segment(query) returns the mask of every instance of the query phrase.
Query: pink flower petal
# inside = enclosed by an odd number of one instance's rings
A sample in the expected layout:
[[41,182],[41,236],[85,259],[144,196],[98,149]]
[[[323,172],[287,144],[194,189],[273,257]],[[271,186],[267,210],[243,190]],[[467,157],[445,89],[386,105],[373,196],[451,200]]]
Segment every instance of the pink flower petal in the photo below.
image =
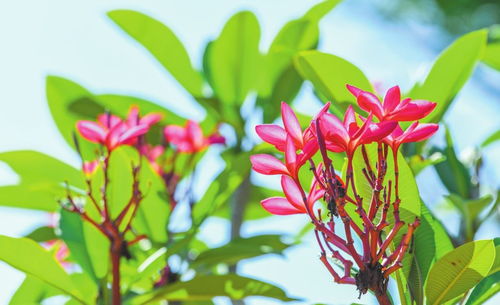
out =
[[351,138],[359,129],[355,116],[355,114],[354,110],[352,106],[349,106],[346,111],[344,117],[343,124],[349,135]]
[[97,143],[104,143],[105,139],[106,139],[107,131],[97,123],[90,121],[78,121],[76,127],[80,134],[86,139],[92,142]]
[[352,86],[348,84],[346,84],[346,87],[350,93],[354,95],[357,98],[362,92],[366,92],[356,87]]
[[106,114],[102,114],[98,116],[98,122],[104,127],[108,129],[111,129],[123,122],[122,121],[120,117],[107,113]]
[[318,118],[323,115],[323,114],[328,113],[329,108],[331,104],[330,102],[327,102],[313,118],[312,121],[316,121],[317,119]]
[[261,125],[257,125],[255,129],[257,134],[262,140],[275,146],[278,150],[283,151],[285,150],[285,146],[287,133],[286,133],[285,129],[280,126],[272,124],[263,124]]
[[304,209],[304,205],[302,196],[301,192],[299,188],[291,177],[286,175],[282,175],[281,178],[281,185],[285,195],[288,201],[298,209]]
[[296,175],[297,163],[297,157],[296,148],[294,144],[294,142],[290,136],[287,136],[286,144],[285,157],[285,162],[286,166],[291,174]]
[[186,126],[187,136],[190,141],[195,149],[200,149],[204,148],[205,144],[205,140],[203,134],[203,133],[198,123],[191,120],[188,120]]
[[281,102],[281,107],[282,117],[286,132],[290,135],[295,142],[297,147],[302,147],[303,145],[302,130],[297,118],[295,114],[291,108],[285,102]]
[[139,124],[139,110],[138,106],[134,105],[133,104],[130,108],[127,118],[127,124],[129,124],[129,126],[134,126]]
[[151,126],[155,124],[163,119],[163,115],[159,113],[149,113],[140,119],[139,124],[144,125]]
[[280,174],[289,175],[288,169],[280,160],[275,157],[271,155],[265,154],[258,154],[250,156],[250,159],[252,164],[252,168],[257,172],[266,175],[275,175]]
[[396,109],[387,119],[401,121],[412,121],[421,119],[425,117],[433,111],[437,104],[435,103],[423,100],[412,100],[407,102],[404,106],[398,107]]
[[432,136],[438,129],[440,127],[436,124],[419,124],[409,132],[405,132],[402,137],[402,143],[417,142],[425,140]]
[[145,125],[139,125],[132,127],[125,130],[118,138],[118,143],[123,144],[133,144],[138,136],[139,136],[143,135],[148,132],[149,128],[149,126]]
[[384,121],[380,123],[370,123],[368,129],[363,137],[362,142],[362,144],[367,144],[375,141],[379,141],[391,134],[398,124],[397,122],[393,121]]
[[319,119],[321,130],[326,140],[327,140],[339,146],[346,146],[349,140],[349,135],[342,122],[335,116],[331,114],[326,113]]
[[208,143],[211,144],[225,144],[226,142],[225,137],[222,136],[216,133],[217,134],[213,134],[208,137]]
[[389,113],[394,110],[401,100],[401,95],[399,86],[394,86],[388,90],[385,96],[384,101],[383,107],[385,113]]
[[272,214],[277,215],[288,215],[305,213],[305,211],[303,210],[298,209],[289,203],[286,199],[287,198],[279,197],[271,197],[261,201],[263,208]]
[[384,112],[384,111],[380,102],[378,98],[373,94],[369,92],[363,92],[357,97],[357,102],[360,108],[364,110],[368,113],[372,112],[377,118],[382,119]]
[[164,128],[164,135],[167,142],[176,145],[178,145],[183,142],[187,141],[187,134],[186,129],[180,126],[174,125],[169,125]]

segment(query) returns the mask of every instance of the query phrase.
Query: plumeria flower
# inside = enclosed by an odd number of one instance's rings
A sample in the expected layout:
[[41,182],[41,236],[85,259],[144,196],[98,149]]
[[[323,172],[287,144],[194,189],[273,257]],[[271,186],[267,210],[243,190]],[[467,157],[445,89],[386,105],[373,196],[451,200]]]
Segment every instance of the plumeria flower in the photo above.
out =
[[319,187],[318,182],[314,179],[309,193],[307,197],[307,209],[304,203],[301,192],[295,181],[290,177],[282,174],[281,179],[281,184],[285,197],[272,197],[261,201],[263,208],[272,214],[277,215],[286,215],[307,213],[308,208],[311,212],[314,203],[324,196],[325,191]]
[[417,142],[425,140],[432,136],[438,129],[438,124],[421,124],[418,122],[413,122],[404,132],[399,125],[386,137],[383,141],[391,147],[394,152],[398,151],[400,145],[404,143]]
[[353,108],[349,106],[345,114],[343,122],[333,115],[325,112],[319,119],[320,128],[325,138],[328,149],[335,152],[343,152],[345,151],[348,156],[352,156],[354,152],[359,145],[366,144],[383,139],[385,137],[393,131],[397,124],[398,123],[392,121],[377,123],[372,123],[372,114],[365,120],[361,127],[358,125]]
[[83,120],[77,122],[77,129],[83,137],[91,142],[98,143],[106,146],[109,151],[111,151],[121,145],[133,145],[139,136],[144,135],[149,129],[151,125],[157,122],[161,119],[161,115],[153,113],[147,115],[139,119],[137,107],[132,106],[126,120],[124,121],[120,118],[114,115],[108,114],[102,114],[98,116],[97,122]]
[[360,108],[376,116],[381,121],[412,121],[421,119],[433,111],[436,106],[436,103],[424,100],[414,100],[407,98],[401,101],[401,95],[399,86],[395,86],[389,89],[386,94],[382,103],[377,96],[372,93],[365,91],[350,85],[346,85],[348,90],[357,98],[357,102]]
[[284,163],[274,156],[267,154],[258,154],[250,156],[252,167],[256,172],[266,175],[285,175],[290,176],[296,178],[298,175],[298,170],[311,156],[301,153],[297,154],[297,151],[293,139],[288,135],[286,141],[285,157],[285,161]]
[[[315,137],[314,129],[311,125],[303,131],[295,114],[291,108],[283,101],[281,105],[282,121],[283,119],[284,128],[278,125],[272,124],[264,124],[256,126],[256,132],[262,140],[275,146],[280,151],[284,152],[286,148],[286,143],[287,135],[291,137],[297,150],[301,150],[306,156],[312,156],[319,149]],[[328,103],[320,112],[321,113],[327,111],[329,105]]]
[[92,161],[85,161],[82,166],[82,170],[85,175],[85,176],[89,177],[93,175],[97,170],[99,166],[99,160],[94,160]]
[[67,269],[71,266],[71,263],[67,261],[68,258],[70,253],[68,248],[66,244],[61,240],[54,239],[54,240],[47,241],[42,244],[43,247],[48,250],[52,252],[56,261],[64,268]]
[[165,126],[164,133],[165,139],[176,146],[177,151],[187,153],[195,153],[203,150],[212,144],[225,144],[225,138],[217,133],[215,133],[207,137],[204,136],[200,125],[196,122],[188,120],[185,127],[174,125]]
[[144,144],[139,147],[139,153],[145,157],[149,162],[156,173],[161,174],[162,172],[161,166],[157,163],[157,159],[164,153],[165,149],[163,146],[159,145],[154,146],[150,144]]

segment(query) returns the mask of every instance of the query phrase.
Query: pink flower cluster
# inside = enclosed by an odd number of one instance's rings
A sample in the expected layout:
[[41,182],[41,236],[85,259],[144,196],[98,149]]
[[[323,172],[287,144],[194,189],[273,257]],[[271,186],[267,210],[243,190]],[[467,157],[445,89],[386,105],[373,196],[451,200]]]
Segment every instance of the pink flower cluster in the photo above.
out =
[[[91,142],[101,144],[110,152],[122,145],[136,145],[140,153],[147,158],[158,173],[161,173],[161,166],[157,162],[158,158],[163,155],[165,151],[165,147],[161,145],[154,146],[148,143],[143,142],[137,142],[139,138],[147,133],[153,125],[158,123],[163,119],[163,115],[159,113],[150,113],[140,118],[138,106],[132,106],[125,121],[116,115],[108,114],[100,114],[96,122],[84,120],[78,121],[76,127],[82,137]],[[176,152],[194,154],[202,151],[212,144],[225,144],[225,139],[217,133],[215,133],[207,137],[203,135],[203,131],[198,123],[189,119],[185,126],[169,125],[164,128],[163,133],[166,143],[175,147]],[[83,170],[86,175],[90,175],[95,172],[99,164],[98,160],[84,162],[83,166]]]
[[[381,294],[384,289],[389,275],[401,266],[401,261],[414,230],[419,224],[418,218],[412,223],[408,224],[408,230],[393,253],[388,253],[388,247],[405,223],[399,217],[400,200],[399,195],[397,156],[400,146],[404,143],[422,141],[433,135],[439,129],[437,124],[424,124],[417,122],[432,112],[437,104],[423,100],[401,99],[401,94],[398,86],[389,89],[382,101],[372,93],[347,85],[347,89],[356,97],[359,108],[367,113],[364,115],[356,114],[353,107],[349,106],[342,121],[328,111],[330,103],[326,104],[303,131],[296,116],[290,107],[283,101],[281,108],[284,127],[268,124],[256,126],[256,132],[262,140],[275,146],[278,151],[284,153],[284,161],[271,154],[259,154],[251,156],[252,167],[256,172],[266,175],[281,175],[281,184],[285,197],[273,197],[262,200],[261,205],[269,212],[276,215],[307,214],[315,227],[315,233],[322,253],[321,260],[338,283],[356,284],[361,293],[371,290]],[[365,164],[363,168],[356,168],[358,174],[362,171],[367,183],[372,189],[372,198],[361,198],[357,192],[353,167],[354,154],[361,148]],[[336,173],[329,155],[333,153],[345,153],[347,160],[345,183]],[[299,177],[299,173],[306,163],[313,172],[313,178],[307,193]],[[325,255],[328,249],[332,256],[344,265],[344,277],[340,275],[331,265]],[[330,219],[324,220],[320,208],[315,212],[315,204],[322,198],[326,201]],[[377,143],[378,155],[376,162],[368,158],[366,146],[371,143]],[[334,219],[338,216],[343,221],[345,238],[337,234]],[[348,254],[360,270],[355,276],[351,275],[352,261],[340,253]],[[394,161],[394,168],[387,169],[387,159],[390,147]],[[386,216],[391,206],[394,217],[394,223],[389,224]],[[357,236],[362,248],[360,254],[354,244],[353,232]],[[385,179],[388,170],[394,171],[394,181]],[[322,162],[316,165],[312,158],[319,153]],[[353,205],[356,214],[347,212],[345,205]],[[402,129],[400,122],[412,122],[406,130]],[[387,236],[382,234],[382,230],[391,228]],[[362,226],[354,218],[362,220]],[[366,200],[371,200],[366,208]]]

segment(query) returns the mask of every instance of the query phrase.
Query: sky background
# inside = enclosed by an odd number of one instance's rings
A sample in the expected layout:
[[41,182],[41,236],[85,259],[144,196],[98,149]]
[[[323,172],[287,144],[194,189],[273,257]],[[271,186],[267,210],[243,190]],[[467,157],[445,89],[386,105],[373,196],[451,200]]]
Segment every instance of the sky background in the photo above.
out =
[[[196,65],[200,66],[202,50],[209,39],[217,36],[227,19],[240,9],[249,9],[257,15],[262,31],[261,48],[266,49],[277,32],[287,21],[300,16],[317,1],[284,0],[134,1],[24,1],[0,1],[0,151],[27,149],[40,151],[76,165],[77,159],[58,133],[48,110],[45,95],[45,76],[58,75],[72,79],[94,92],[130,94],[155,101],[186,117],[201,120],[205,113],[146,51],[117,28],[106,16],[107,11],[126,8],[141,11],[167,24],[181,39]],[[321,23],[322,39],[319,49],[346,58],[362,69],[371,81],[381,82],[385,88],[397,84],[404,90],[410,88],[414,81],[423,75],[442,48],[444,40],[435,29],[412,23],[392,23],[382,19],[366,1],[347,0],[334,9]],[[353,300],[354,287],[333,285],[330,277],[319,261],[317,246],[310,235],[304,244],[286,251],[284,257],[270,255],[263,258],[248,260],[240,264],[242,274],[267,280],[285,288],[291,296],[307,299],[303,304],[318,302],[332,304],[345,304]],[[461,152],[479,143],[492,132],[500,128],[498,117],[500,105],[500,74],[482,66],[466,85],[445,118]],[[21,236],[48,222],[47,214],[0,207],[0,235]],[[242,228],[245,236],[260,233],[293,233],[296,228],[305,222],[304,217],[274,217],[248,223]],[[433,170],[429,169],[419,176],[418,181],[424,201],[432,206],[440,202],[445,192],[437,180]],[[0,262],[0,305],[5,304],[24,278],[23,274]],[[500,171],[499,144],[494,144],[485,151],[485,174],[492,185],[498,187]],[[220,220],[210,220],[203,232],[210,245],[217,245],[227,241],[227,223]],[[321,106],[311,93],[311,86],[306,84],[295,105],[300,111],[312,113]],[[0,184],[15,183],[16,177],[5,164],[0,164]],[[479,233],[478,238],[489,238],[499,235],[499,229],[492,224],[487,224]],[[450,228],[458,223],[450,211],[438,208],[438,215]],[[270,305],[280,303],[268,299],[251,298],[249,304]],[[365,295],[359,302],[369,304],[374,301]],[[211,169],[215,174],[221,167],[216,163]],[[226,304],[222,298],[217,304]]]

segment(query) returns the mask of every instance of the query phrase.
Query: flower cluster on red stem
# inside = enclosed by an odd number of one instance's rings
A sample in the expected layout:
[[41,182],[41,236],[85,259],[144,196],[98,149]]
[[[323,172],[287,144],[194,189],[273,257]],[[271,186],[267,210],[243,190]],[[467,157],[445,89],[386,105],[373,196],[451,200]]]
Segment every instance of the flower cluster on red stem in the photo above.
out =
[[[372,289],[383,304],[389,275],[401,267],[402,260],[415,230],[419,224],[418,218],[408,225],[399,218],[399,208],[402,203],[399,197],[399,175],[397,155],[401,144],[426,140],[438,130],[437,124],[422,124],[417,121],[428,115],[436,107],[435,103],[421,100],[401,99],[400,89],[396,86],[388,90],[383,101],[371,93],[347,84],[347,88],[356,98],[359,108],[367,112],[365,117],[355,113],[354,108],[349,106],[342,121],[328,111],[330,103],[326,104],[303,131],[295,114],[287,104],[282,101],[281,110],[284,127],[272,124],[258,125],[255,130],[262,140],[273,145],[284,154],[284,162],[274,155],[260,154],[251,156],[252,167],[256,172],[266,175],[280,175],[284,197],[272,197],[261,201],[262,207],[274,215],[307,214],[314,226],[314,230],[321,252],[320,259],[337,283],[356,285],[361,294]],[[357,173],[362,172],[365,180],[373,191],[368,203],[358,194],[354,177],[353,158],[357,150],[361,150],[365,167],[357,169]],[[346,153],[347,163],[344,180],[337,175],[331,157],[331,153]],[[299,178],[299,172],[306,164],[313,173],[312,181],[308,189]],[[377,161],[373,165],[368,156],[366,145],[377,142]],[[324,200],[329,212],[326,218],[315,205],[320,199]],[[391,253],[389,248],[399,233],[401,240]],[[343,237],[336,226],[335,218],[339,218],[343,226]],[[404,131],[399,123],[404,121],[414,122]],[[388,170],[394,171],[394,181],[385,179]],[[330,257],[343,268],[340,272],[332,266]],[[392,206],[393,222],[389,224],[387,215]],[[395,166],[389,169],[387,160],[391,156]],[[322,161],[317,164],[312,160],[317,154]],[[355,212],[348,212],[347,205],[352,205]],[[353,265],[358,269],[357,274],[353,273]],[[355,236],[361,245],[355,246]],[[406,232],[401,231],[406,224]]]
[[[98,143],[100,147],[96,151],[95,159],[87,161],[80,151],[78,141],[75,136],[75,143],[82,160],[82,171],[85,177],[87,185],[86,196],[90,205],[98,212],[99,217],[91,217],[88,211],[89,206],[78,204],[68,186],[66,198],[61,201],[63,209],[79,214],[83,220],[91,224],[107,237],[110,243],[110,253],[112,269],[112,294],[113,304],[121,304],[120,283],[120,261],[121,257],[130,258],[129,246],[148,236],[137,235],[132,227],[133,220],[144,196],[140,187],[139,174],[142,167],[142,157],[138,163],[131,166],[133,181],[131,186],[132,190],[130,199],[118,213],[111,215],[108,199],[109,173],[109,165],[111,156],[118,147],[126,145],[135,147],[138,153],[150,164],[152,168],[165,181],[165,189],[170,198],[171,209],[175,208],[176,204],[175,195],[177,184],[183,176],[192,171],[195,166],[194,156],[207,148],[210,144],[225,143],[224,138],[216,132],[208,137],[204,136],[200,125],[196,122],[188,120],[185,127],[173,125],[166,126],[163,131],[164,145],[154,145],[147,142],[145,135],[149,132],[152,126],[158,123],[163,119],[163,115],[159,113],[150,113],[140,117],[138,106],[132,106],[125,120],[110,113],[99,114],[96,122],[84,120],[76,122],[76,128],[81,136],[89,142]],[[98,198],[93,193],[93,177],[97,172],[102,168],[103,184],[98,187],[102,195]],[[183,162],[184,168],[175,168],[180,154],[188,154],[187,162]]]

